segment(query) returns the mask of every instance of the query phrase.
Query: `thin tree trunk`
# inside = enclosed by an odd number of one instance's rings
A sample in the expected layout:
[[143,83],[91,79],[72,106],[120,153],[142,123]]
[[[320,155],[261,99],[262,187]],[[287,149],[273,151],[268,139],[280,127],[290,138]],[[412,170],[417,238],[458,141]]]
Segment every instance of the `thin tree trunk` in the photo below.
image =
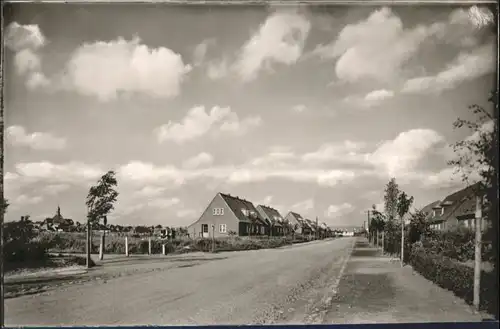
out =
[[405,266],[404,265],[404,220],[402,216],[401,218],[401,267]]
[[480,196],[476,196],[476,204],[475,227],[475,255],[474,278],[473,301],[474,308],[478,311],[480,306],[480,292],[481,270],[481,257],[482,235],[482,199]]

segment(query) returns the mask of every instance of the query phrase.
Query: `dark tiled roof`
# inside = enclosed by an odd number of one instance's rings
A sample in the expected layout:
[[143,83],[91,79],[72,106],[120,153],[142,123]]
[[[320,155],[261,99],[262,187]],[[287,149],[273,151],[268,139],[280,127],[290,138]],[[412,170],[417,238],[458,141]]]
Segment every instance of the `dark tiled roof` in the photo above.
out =
[[460,219],[466,219],[475,218],[476,202],[475,198],[467,198],[466,200],[459,205],[455,211],[455,216]]
[[[219,193],[240,221],[250,223],[255,223],[256,221],[260,224],[266,225],[265,220],[260,214],[255,207],[252,202],[241,198],[232,196],[227,194]],[[250,212],[254,212],[256,214],[256,218],[248,217],[243,214],[242,209],[246,209]]]
[[445,208],[444,214],[442,216],[439,210],[437,216],[431,218],[429,222],[436,223],[443,222],[453,217],[471,216],[470,212],[472,209],[472,217],[474,216],[475,208],[475,200],[474,196],[479,185],[479,182],[456,192],[446,197],[439,205],[444,205],[448,204]]
[[286,216],[290,215],[296,219],[298,223],[301,227],[307,226],[305,220],[300,214],[290,211],[288,215]]
[[309,219],[307,219],[305,220],[308,226],[314,231],[316,231],[316,223],[313,221]]
[[443,201],[443,203],[447,201],[451,201],[452,203],[459,202],[466,198],[470,197],[474,195],[475,191],[479,186],[480,182],[472,185],[458,191],[452,194],[447,196]]
[[441,203],[441,201],[437,200],[439,201],[435,201],[425,206],[421,209],[421,212],[425,213],[427,216],[427,218],[432,217],[432,212],[435,207]]
[[[257,209],[260,213],[262,217],[270,221],[275,226],[281,226],[281,222],[284,220],[280,213],[275,209],[268,206],[263,205],[259,205],[258,204]],[[279,218],[277,219],[279,220],[275,220],[275,217]]]
[[302,216],[299,214],[294,212],[290,212],[290,214],[292,214],[297,220],[302,221],[304,220]]

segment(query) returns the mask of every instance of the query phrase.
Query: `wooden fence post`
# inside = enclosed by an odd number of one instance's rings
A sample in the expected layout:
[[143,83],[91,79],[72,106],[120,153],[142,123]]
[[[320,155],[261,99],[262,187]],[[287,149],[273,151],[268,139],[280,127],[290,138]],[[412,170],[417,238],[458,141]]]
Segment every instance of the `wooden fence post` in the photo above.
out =
[[162,244],[162,254],[165,255],[166,255],[166,245],[164,244]]
[[125,237],[125,254],[128,258],[129,254],[128,238],[126,235]]
[[152,255],[152,241],[150,236],[148,239],[148,254],[151,255]]
[[476,196],[476,202],[475,225],[475,255],[474,278],[473,303],[474,308],[478,311],[480,306],[480,291],[481,269],[482,229],[482,199],[480,196]]

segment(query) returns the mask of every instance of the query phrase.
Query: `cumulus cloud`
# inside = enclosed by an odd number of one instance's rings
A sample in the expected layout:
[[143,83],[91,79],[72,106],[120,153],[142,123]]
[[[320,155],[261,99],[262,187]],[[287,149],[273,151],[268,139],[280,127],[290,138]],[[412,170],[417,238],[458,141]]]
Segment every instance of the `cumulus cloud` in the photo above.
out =
[[377,102],[385,100],[394,97],[394,92],[388,90],[382,89],[380,90],[376,90],[369,93],[365,96],[365,100],[369,102]]
[[172,140],[180,143],[200,137],[208,133],[215,123],[220,122],[231,113],[230,107],[223,108],[216,106],[212,108],[209,112],[205,112],[205,106],[197,106],[188,111],[187,115],[182,120],[182,122],[177,123],[170,121],[165,125],[160,126],[156,131],[157,137],[159,142],[163,142],[168,140]]
[[14,59],[14,63],[16,67],[19,74],[23,75],[32,71],[36,72],[40,70],[41,66],[41,60],[39,56],[31,49],[23,49],[16,53]]
[[165,165],[167,166],[156,166],[150,163],[146,163],[138,161],[132,161],[125,165],[120,166],[117,171],[117,176],[121,179],[131,182],[135,182],[140,184],[147,183],[167,183],[175,185],[179,185],[184,183],[184,177],[182,177],[180,170],[173,166]]
[[170,121],[166,124],[161,126],[154,131],[160,143],[171,140],[178,143],[182,143],[205,135],[219,124],[219,132],[229,132],[239,134],[243,134],[253,127],[260,125],[261,121],[260,117],[250,117],[240,120],[237,114],[233,112],[228,107],[224,108],[216,106],[212,108],[209,112],[205,112],[205,107],[201,106],[197,106],[188,111],[187,115],[178,123]]
[[228,183],[237,184],[253,182],[261,182],[270,179],[283,179],[291,181],[299,182],[314,183],[323,186],[334,186],[342,182],[347,182],[353,180],[355,176],[355,172],[348,170],[326,170],[316,169],[298,168],[285,169],[262,169],[258,168],[254,169],[234,169],[230,174],[228,178]]
[[453,62],[445,69],[433,76],[424,76],[411,79],[406,82],[402,89],[402,93],[411,93],[415,94],[428,93],[439,93],[445,90],[453,89],[461,83],[466,81],[470,81],[495,71],[496,67],[496,47],[491,43],[474,49],[461,52]]
[[343,81],[356,82],[367,79],[385,83],[397,80],[404,71],[404,67],[408,60],[413,57],[426,41],[432,41],[436,44],[448,43],[463,47],[476,45],[478,37],[477,27],[471,19],[471,15],[465,9],[458,9],[452,12],[447,20],[427,25],[421,25],[411,28],[404,28],[402,20],[386,7],[375,11],[366,19],[360,22],[346,25],[339,34],[336,40],[329,44],[318,46],[313,53],[325,59],[336,59],[335,71],[338,78]]
[[33,90],[44,87],[47,87],[51,85],[51,81],[41,72],[32,72],[26,81],[26,85],[28,89]]
[[76,183],[87,182],[96,180],[105,173],[99,167],[79,162],[72,162],[61,164],[56,164],[46,161],[41,162],[35,162],[19,163],[15,165],[17,177],[32,181],[45,181],[55,183]]
[[330,143],[321,145],[317,151],[311,152],[303,154],[301,158],[304,163],[314,164],[318,164],[330,162],[358,162],[359,157],[363,155],[358,152],[365,147],[365,143],[347,140],[343,142]]
[[428,129],[413,129],[399,134],[394,140],[387,141],[383,143],[373,152],[366,155],[366,160],[370,163],[381,169],[385,173],[390,176],[397,177],[405,176],[415,168],[419,162],[431,149],[444,141],[443,137],[435,131]]
[[245,81],[249,81],[255,79],[258,73],[264,69],[271,70],[273,62],[288,65],[295,64],[302,54],[305,41],[309,33],[311,25],[309,21],[303,16],[297,13],[289,12],[276,12],[267,18],[267,20],[261,25],[259,29],[242,48],[238,59],[235,65],[235,68],[241,78]]
[[353,24],[349,24],[343,28],[334,42],[330,44],[319,46],[314,52],[324,58],[338,59],[334,70],[338,78],[349,82],[355,82],[367,78],[385,82],[392,80],[399,74],[402,66],[416,51],[419,45],[426,37],[426,31],[421,28],[410,30],[404,30],[402,20],[386,7],[372,13],[366,20]]
[[25,128],[21,126],[11,126],[6,129],[6,138],[8,143],[14,146],[19,146],[28,147],[35,150],[60,150],[66,148],[66,140],[63,138],[57,137],[49,133],[35,132],[30,134],[26,132]]
[[343,204],[335,205],[329,205],[325,213],[325,216],[331,218],[335,218],[343,216],[353,211],[354,210],[354,206],[349,203],[341,203]]
[[6,47],[15,52],[14,59],[14,65],[18,74],[26,77],[26,84],[29,89],[35,89],[39,87],[43,87],[48,85],[49,81],[42,72],[42,68],[41,57],[39,52],[41,48],[45,46],[46,40],[38,25],[22,25],[16,22],[12,22],[6,29],[5,42]]
[[180,93],[181,85],[191,70],[191,66],[184,63],[181,55],[166,47],[151,48],[141,42],[139,38],[128,40],[119,38],[108,42],[99,41],[82,45],[74,51],[66,66],[66,70],[61,82],[62,88],[72,90],[84,95],[96,96],[101,100],[106,101],[114,99],[121,93],[129,94],[138,93],[157,98],[171,98],[176,96]]
[[186,160],[183,164],[184,167],[188,169],[194,169],[203,166],[211,165],[213,163],[214,159],[212,155],[208,153],[204,152],[202,152],[197,155],[191,158]]
[[42,47],[46,44],[46,40],[38,25],[22,25],[16,22],[12,22],[6,29],[5,40],[5,45],[10,49],[16,52],[19,52],[26,49],[30,49],[34,50],[38,49]]

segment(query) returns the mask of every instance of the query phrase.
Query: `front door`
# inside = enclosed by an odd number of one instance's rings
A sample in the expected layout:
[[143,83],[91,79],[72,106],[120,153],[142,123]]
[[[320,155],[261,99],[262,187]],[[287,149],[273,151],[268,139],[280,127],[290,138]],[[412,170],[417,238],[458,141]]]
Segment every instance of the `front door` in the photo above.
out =
[[202,224],[202,237],[207,238],[209,237],[209,231],[208,224]]

